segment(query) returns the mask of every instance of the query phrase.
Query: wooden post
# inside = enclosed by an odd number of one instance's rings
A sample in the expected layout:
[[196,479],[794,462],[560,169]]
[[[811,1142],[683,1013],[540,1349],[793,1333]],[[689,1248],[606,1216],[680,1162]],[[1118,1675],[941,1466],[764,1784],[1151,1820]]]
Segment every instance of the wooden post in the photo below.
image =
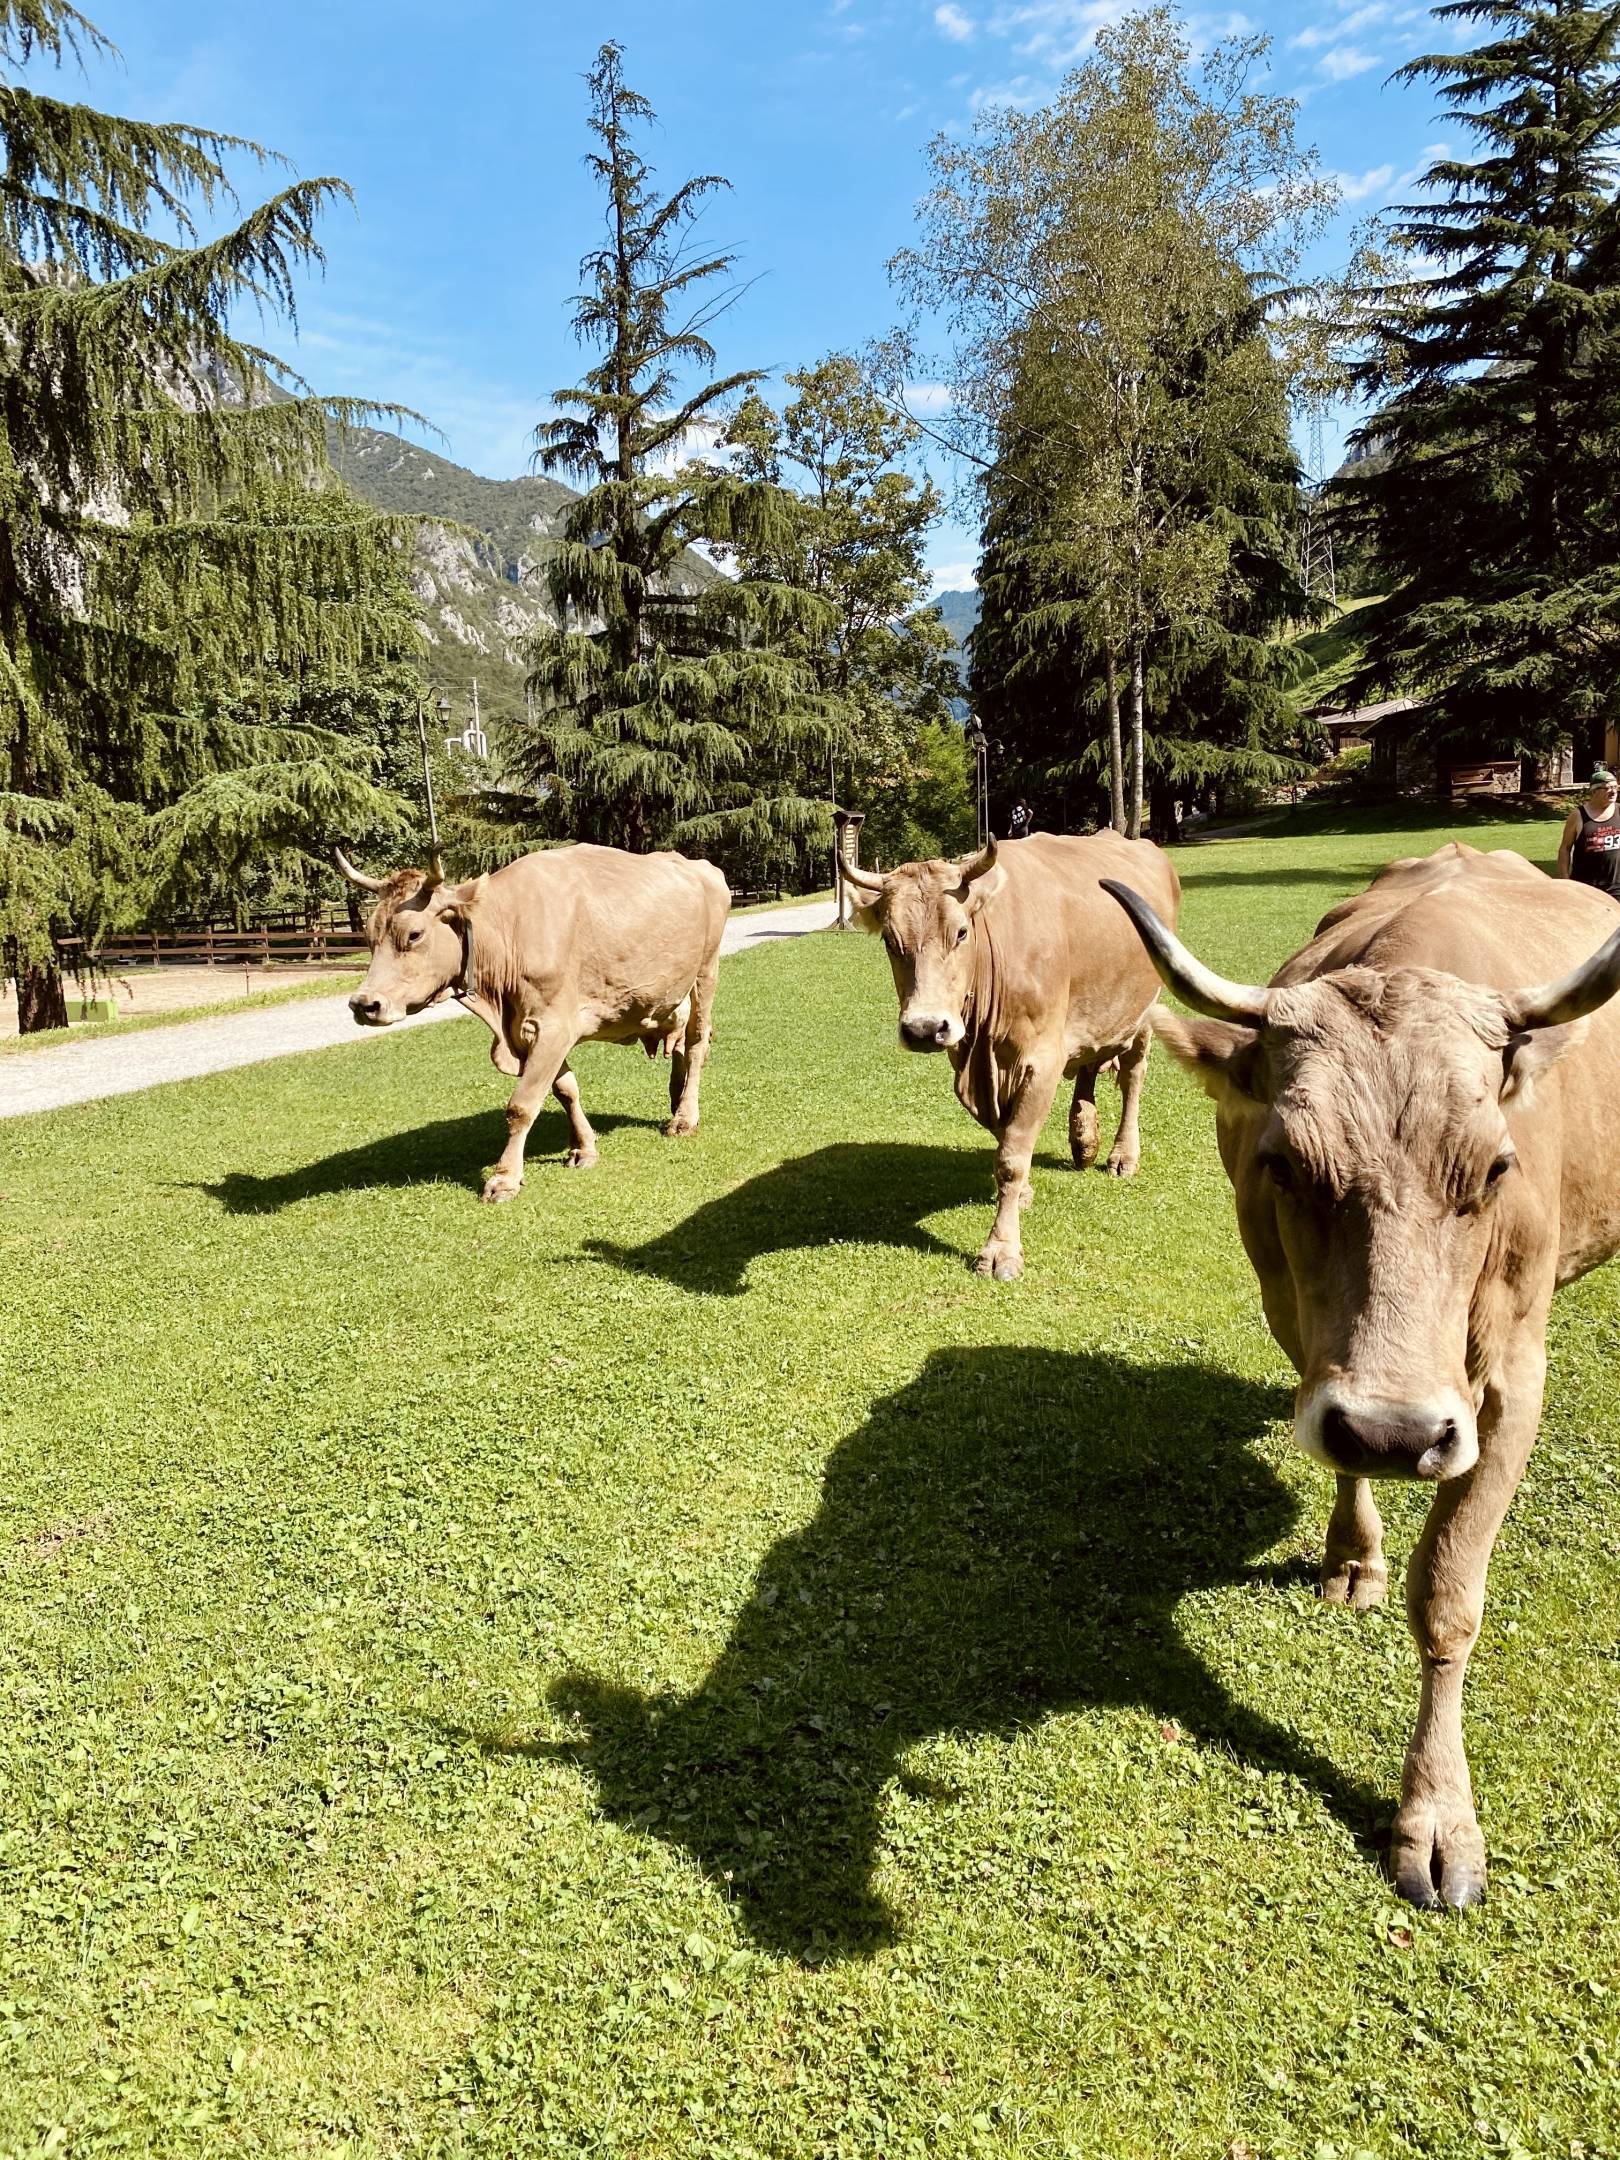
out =
[[859,834],[864,822],[865,813],[837,810],[834,815],[836,835],[835,854],[835,884],[836,902],[835,927],[842,931],[848,924],[846,888],[843,873],[844,863],[859,867]]

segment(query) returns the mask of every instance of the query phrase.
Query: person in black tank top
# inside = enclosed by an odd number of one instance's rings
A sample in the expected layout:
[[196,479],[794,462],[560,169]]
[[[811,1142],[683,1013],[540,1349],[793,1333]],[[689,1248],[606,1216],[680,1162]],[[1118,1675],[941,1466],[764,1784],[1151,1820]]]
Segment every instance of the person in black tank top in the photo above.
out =
[[1558,854],[1558,874],[1602,891],[1620,903],[1620,790],[1620,785],[1606,767],[1595,767],[1585,803],[1572,810],[1564,828]]

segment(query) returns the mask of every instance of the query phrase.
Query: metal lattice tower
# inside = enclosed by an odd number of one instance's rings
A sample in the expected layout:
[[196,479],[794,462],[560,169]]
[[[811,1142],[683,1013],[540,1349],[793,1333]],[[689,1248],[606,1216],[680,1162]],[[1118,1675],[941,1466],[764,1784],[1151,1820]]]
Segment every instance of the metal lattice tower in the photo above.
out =
[[1336,605],[1336,579],[1330,526],[1322,503],[1326,484],[1323,412],[1319,405],[1312,405],[1307,422],[1307,467],[1301,537],[1301,582],[1309,594],[1325,593],[1330,602]]

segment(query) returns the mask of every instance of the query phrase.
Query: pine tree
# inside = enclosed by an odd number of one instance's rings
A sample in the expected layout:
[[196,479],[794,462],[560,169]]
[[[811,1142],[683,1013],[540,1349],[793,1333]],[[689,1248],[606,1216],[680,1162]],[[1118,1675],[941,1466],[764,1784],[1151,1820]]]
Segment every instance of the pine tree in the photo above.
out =
[[1357,439],[1374,453],[1335,489],[1353,533],[1367,538],[1387,600],[1362,614],[1369,664],[1353,689],[1408,688],[1427,696],[1433,735],[1509,751],[1541,748],[1617,709],[1620,519],[1613,483],[1620,445],[1620,237],[1613,183],[1620,114],[1620,5],[1571,0],[1451,0],[1436,16],[1487,27],[1489,39],[1470,52],[1419,57],[1401,74],[1441,85],[1447,118],[1479,142],[1477,157],[1438,159],[1424,178],[1429,200],[1399,210],[1352,286],[1355,331],[1370,338],[1358,384],[1379,403]]
[[[1143,458],[1141,499],[1132,512],[1149,534],[1165,532],[1180,544],[1144,555],[1153,574],[1140,585],[1142,712],[1140,784],[1159,837],[1173,837],[1178,803],[1196,796],[1226,797],[1297,771],[1298,727],[1287,693],[1299,663],[1282,633],[1311,610],[1295,567],[1300,470],[1290,442],[1285,384],[1263,334],[1261,305],[1234,277],[1224,315],[1204,321],[1198,346],[1177,340],[1177,366],[1162,373],[1159,389],[1170,411]],[[1107,579],[1097,565],[1111,543],[1097,528],[1109,505],[1092,482],[1085,415],[1074,410],[1074,383],[1043,339],[1030,337],[1010,396],[1001,452],[987,476],[981,618],[972,640],[972,694],[981,722],[999,742],[1002,791],[1029,799],[1040,821],[1071,825],[1090,811],[1125,830],[1127,756],[1122,725],[1128,692]]]
[[[950,720],[950,700],[961,693],[949,635],[927,598],[926,546],[942,507],[937,489],[905,471],[903,461],[921,439],[918,429],[873,390],[853,355],[834,354],[784,377],[790,395],[779,413],[755,390],[745,398],[729,424],[727,439],[738,475],[783,490],[783,510],[772,545],[738,558],[744,577],[770,578],[813,595],[826,606],[789,644],[807,669],[844,742],[836,776],[846,801],[864,810],[867,851],[889,862],[944,853],[973,841],[964,747]],[[954,751],[959,790],[948,786]],[[955,813],[959,801],[967,805],[967,825]]]
[[731,254],[692,251],[691,228],[704,201],[727,184],[716,175],[697,176],[660,201],[633,135],[653,110],[624,80],[621,47],[605,43],[588,78],[595,149],[586,162],[607,196],[606,240],[583,259],[575,331],[602,355],[579,386],[556,393],[560,416],[537,429],[541,464],[587,480],[547,566],[548,586],[564,627],[537,631],[528,648],[536,719],[507,745],[510,769],[547,794],[555,830],[636,850],[683,843],[725,860],[744,880],[768,877],[808,834],[831,839],[827,804],[803,791],[802,775],[823,767],[838,730],[792,642],[826,613],[815,597],[769,577],[706,575],[689,554],[695,542],[748,564],[781,540],[784,505],[779,490],[685,453],[693,439],[718,436],[725,403],[759,379],[753,371],[719,375],[708,331],[729,303]]
[[[201,813],[200,788],[246,829],[268,806],[281,821],[293,795],[304,805],[303,840],[398,812],[371,779],[369,754],[308,726],[277,735],[267,716],[244,718],[240,699],[266,668],[355,669],[369,657],[378,623],[377,597],[409,528],[390,520],[290,514],[283,489],[330,485],[324,427],[357,409],[315,399],[268,354],[229,335],[227,317],[238,302],[292,310],[297,267],[320,259],[314,220],[341,182],[295,181],[213,239],[199,239],[193,215],[230,199],[225,160],[264,152],[210,129],[129,121],[41,95],[12,76],[0,82],[5,185],[0,191],[0,966],[16,979],[24,1032],[66,1019],[57,948],[66,935],[93,940],[149,890],[153,812]],[[65,0],[0,0],[0,65],[104,56],[113,49]]]
[[[1286,284],[1335,195],[1296,136],[1296,105],[1252,87],[1266,41],[1231,38],[1196,58],[1182,22],[1163,6],[1112,22],[1045,108],[981,113],[970,141],[937,136],[929,151],[935,182],[920,211],[920,242],[891,266],[912,298],[945,319],[956,343],[950,385],[969,448],[999,460],[1011,427],[1023,459],[1037,430],[1060,437],[1040,459],[1060,471],[1064,515],[1043,537],[1071,558],[1062,590],[1072,630],[1100,643],[1111,659],[1112,703],[1122,704],[1122,783],[1115,790],[1128,833],[1139,830],[1146,773],[1149,650],[1209,617],[1229,564],[1223,521],[1202,508],[1195,482],[1215,415],[1235,441],[1268,410],[1275,372],[1258,340],[1226,334],[1255,294]],[[1186,388],[1201,365],[1209,378],[1197,399]]]

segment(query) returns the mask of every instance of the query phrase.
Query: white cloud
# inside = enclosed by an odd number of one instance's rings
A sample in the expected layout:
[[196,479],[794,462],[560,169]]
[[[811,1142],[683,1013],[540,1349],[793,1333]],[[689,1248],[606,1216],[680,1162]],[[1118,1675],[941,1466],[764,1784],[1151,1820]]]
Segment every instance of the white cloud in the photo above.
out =
[[1449,155],[1449,146],[1443,143],[1427,145],[1412,166],[1401,172],[1388,163],[1371,168],[1360,174],[1337,172],[1328,175],[1339,186],[1342,204],[1347,207],[1378,197],[1384,204],[1407,199],[1417,190],[1432,163]]
[[975,87],[969,94],[969,104],[974,112],[1002,107],[1028,109],[1037,106],[1051,93],[1052,85],[1049,77],[1025,74],[1003,82],[984,84]]
[[998,7],[989,24],[991,34],[1011,39],[1015,50],[1021,55],[1058,68],[1070,65],[1089,50],[1099,29],[1122,16],[1129,0],[1019,0]]
[[1353,46],[1332,47],[1322,53],[1318,63],[1320,73],[1331,82],[1343,82],[1378,65],[1380,56]]
[[947,591],[976,590],[978,562],[975,558],[938,564],[930,567],[931,598]]
[[1291,50],[1318,50],[1337,40],[1353,36],[1357,32],[1388,20],[1391,11],[1387,0],[1370,0],[1368,4],[1338,14],[1333,20],[1310,25],[1287,41]]
[[951,394],[947,384],[919,381],[907,383],[904,387],[904,403],[911,413],[924,417],[936,416],[950,409]]
[[972,18],[950,0],[944,0],[944,4],[935,7],[933,18],[935,25],[946,38],[954,42],[966,42],[972,39],[976,32],[976,26]]
[[1387,195],[1395,178],[1395,166],[1386,163],[1356,175],[1339,171],[1328,176],[1338,185],[1342,205],[1348,206],[1356,204],[1375,196]]

